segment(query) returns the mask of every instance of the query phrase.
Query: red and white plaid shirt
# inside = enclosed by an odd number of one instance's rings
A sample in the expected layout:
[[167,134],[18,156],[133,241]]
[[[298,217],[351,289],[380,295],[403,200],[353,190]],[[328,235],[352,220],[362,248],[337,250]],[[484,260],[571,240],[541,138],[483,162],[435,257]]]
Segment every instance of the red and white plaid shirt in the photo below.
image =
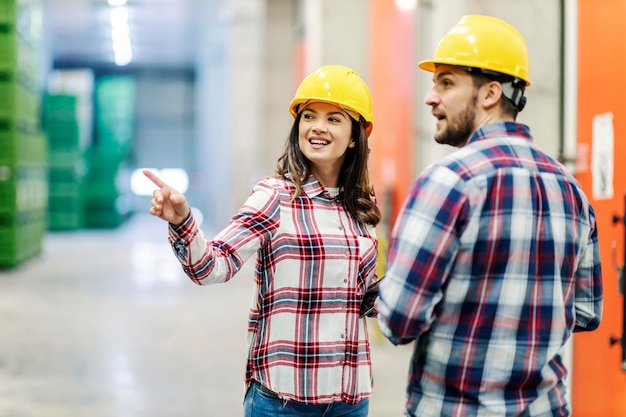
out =
[[255,291],[249,317],[249,351],[246,369],[246,385],[255,379],[287,401],[291,399],[308,404],[323,404],[338,401],[354,404],[370,395],[373,383],[366,320],[359,318],[359,308],[365,289],[376,276],[377,242],[374,226],[361,224],[349,214],[338,198],[332,196],[313,176],[305,182],[301,194],[292,202],[295,184],[281,179],[267,178],[258,183],[247,200],[225,229],[212,240],[207,240],[191,215],[180,227],[170,226],[169,240],[187,275],[197,284],[204,285],[226,282],[236,274],[247,259],[256,254]]

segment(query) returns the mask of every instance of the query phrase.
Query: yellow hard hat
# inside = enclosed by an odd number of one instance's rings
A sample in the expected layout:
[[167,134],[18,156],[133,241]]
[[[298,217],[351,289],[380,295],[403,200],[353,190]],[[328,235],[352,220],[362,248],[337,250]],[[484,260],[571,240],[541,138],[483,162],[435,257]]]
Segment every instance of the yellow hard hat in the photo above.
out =
[[421,61],[418,66],[426,71],[435,72],[436,64],[471,67],[495,72],[512,76],[523,80],[529,87],[529,63],[526,42],[519,32],[509,24],[492,16],[478,15],[466,15],[443,37],[438,45],[433,59]]
[[294,119],[302,108],[302,104],[309,102],[318,101],[330,103],[363,117],[366,123],[366,133],[368,137],[373,127],[372,99],[368,87],[355,70],[339,65],[324,65],[309,75],[301,82],[290,105],[289,110]]

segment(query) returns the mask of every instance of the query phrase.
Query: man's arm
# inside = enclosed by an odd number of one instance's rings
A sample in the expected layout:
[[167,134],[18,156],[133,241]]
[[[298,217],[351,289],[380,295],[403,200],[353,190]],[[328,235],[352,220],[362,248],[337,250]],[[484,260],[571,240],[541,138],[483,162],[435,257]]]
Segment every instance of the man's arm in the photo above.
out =
[[598,242],[598,236],[595,219],[595,214],[592,208],[590,208],[590,218],[591,228],[588,241],[578,268],[576,272],[576,281],[574,305],[575,311],[575,332],[588,331],[594,330],[599,326],[602,315],[603,305],[603,295],[602,274],[600,260],[600,254]]
[[381,282],[378,306],[378,318],[381,331],[394,344],[408,343],[417,338],[431,326],[435,316],[435,307],[443,297],[442,288],[454,262],[459,245],[459,237],[457,233],[457,222],[464,209],[466,200],[462,190],[462,183],[455,173],[444,167],[435,166],[423,173],[414,184],[405,201],[395,225],[390,241],[385,279]]

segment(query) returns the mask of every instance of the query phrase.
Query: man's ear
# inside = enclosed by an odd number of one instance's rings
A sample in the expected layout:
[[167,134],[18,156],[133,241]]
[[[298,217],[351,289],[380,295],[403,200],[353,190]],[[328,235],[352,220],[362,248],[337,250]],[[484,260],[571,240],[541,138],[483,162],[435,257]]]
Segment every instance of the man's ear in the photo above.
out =
[[483,108],[490,108],[498,105],[503,96],[502,86],[500,82],[496,81],[491,81],[483,85],[484,90],[482,95],[483,103]]

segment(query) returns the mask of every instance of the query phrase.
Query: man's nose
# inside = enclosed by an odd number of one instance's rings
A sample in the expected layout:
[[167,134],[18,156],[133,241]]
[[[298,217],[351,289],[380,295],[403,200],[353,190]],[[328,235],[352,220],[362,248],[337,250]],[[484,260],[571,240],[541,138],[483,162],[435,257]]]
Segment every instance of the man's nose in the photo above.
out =
[[433,87],[433,88],[430,89],[426,95],[424,100],[425,104],[431,106],[435,105],[439,103],[440,98]]

